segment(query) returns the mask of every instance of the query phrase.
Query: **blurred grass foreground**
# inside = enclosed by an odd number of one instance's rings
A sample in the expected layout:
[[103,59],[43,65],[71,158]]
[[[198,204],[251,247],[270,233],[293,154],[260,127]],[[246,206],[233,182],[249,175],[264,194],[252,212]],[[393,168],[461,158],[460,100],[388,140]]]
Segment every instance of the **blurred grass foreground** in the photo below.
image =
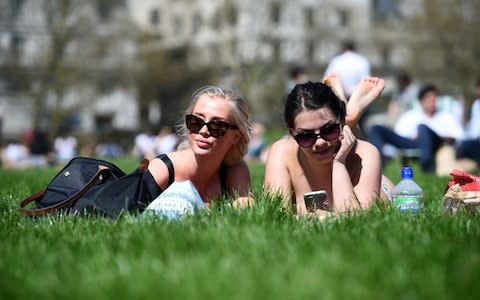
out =
[[[235,210],[226,205],[219,204],[208,213],[192,216],[180,222],[168,222],[160,220],[141,220],[133,216],[125,216],[117,220],[68,216],[43,218],[34,220],[22,217],[17,210],[20,199],[45,186],[59,168],[18,171],[0,169],[0,299],[105,299],[124,298],[147,299],[456,299],[479,299],[480,288],[477,282],[480,274],[480,226],[478,217],[461,214],[446,216],[441,209],[441,197],[448,179],[416,173],[415,179],[425,190],[425,208],[416,215],[400,213],[392,207],[375,206],[369,211],[320,222],[311,220],[297,219],[289,213],[280,211],[278,203],[262,193],[263,164],[251,164],[253,187],[257,205],[252,209]],[[398,182],[400,163],[392,162],[384,171],[394,182]],[[119,161],[118,165],[128,171],[136,166],[134,161]]]

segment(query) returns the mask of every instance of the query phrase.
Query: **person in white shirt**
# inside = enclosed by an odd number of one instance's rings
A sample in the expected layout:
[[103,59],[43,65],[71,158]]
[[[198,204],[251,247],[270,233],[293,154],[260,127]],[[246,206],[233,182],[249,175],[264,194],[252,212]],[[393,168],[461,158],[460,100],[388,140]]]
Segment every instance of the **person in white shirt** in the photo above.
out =
[[133,152],[134,156],[141,159],[145,158],[150,159],[154,157],[155,157],[155,138],[152,133],[150,129],[147,129],[137,135],[134,140],[134,145]]
[[28,147],[18,141],[11,140],[6,145],[0,149],[0,155],[1,167],[6,169],[17,168],[22,168],[29,167],[28,160],[29,156],[29,152]]
[[169,126],[165,126],[160,129],[160,130],[154,141],[155,143],[155,147],[156,155],[163,154],[175,151],[179,142],[179,140],[177,136]]
[[56,162],[59,163],[63,163],[70,160],[74,157],[76,156],[77,139],[73,136],[65,135],[61,135],[57,137],[56,137],[54,141],[54,146]]
[[461,141],[458,146],[456,150],[456,154],[457,158],[470,158],[475,160],[478,166],[480,166],[480,79],[476,85],[476,91],[477,99],[473,102],[471,112],[470,120],[468,124],[468,128],[465,140]]
[[423,171],[430,173],[435,171],[435,154],[439,147],[444,143],[453,144],[464,137],[464,131],[462,126],[454,116],[446,112],[439,112],[436,107],[438,94],[437,88],[433,85],[428,84],[421,88],[419,92],[420,105],[423,111],[410,110],[404,113],[397,122],[393,130],[387,127],[379,125],[374,125],[370,130],[368,136],[370,142],[375,145],[382,154],[383,162],[385,158],[382,151],[385,144],[390,144],[399,149],[418,149],[420,153],[420,163]]
[[332,58],[327,67],[325,72],[325,76],[332,74],[336,74],[339,78],[342,86],[343,86],[345,94],[348,99],[360,81],[365,77],[370,76],[371,70],[370,64],[367,58],[357,52],[356,51],[355,43],[352,41],[345,41],[343,45],[343,49],[342,53]]

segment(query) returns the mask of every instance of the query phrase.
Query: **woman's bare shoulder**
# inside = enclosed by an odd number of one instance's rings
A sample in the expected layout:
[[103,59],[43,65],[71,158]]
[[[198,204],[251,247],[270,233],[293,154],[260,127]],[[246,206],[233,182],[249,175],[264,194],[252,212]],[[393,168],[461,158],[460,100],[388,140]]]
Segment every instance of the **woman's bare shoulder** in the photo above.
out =
[[268,160],[272,161],[272,157],[276,161],[286,156],[288,157],[291,153],[294,153],[294,146],[296,146],[296,143],[292,144],[292,140],[294,142],[294,140],[289,137],[284,137],[272,143],[272,144],[268,152],[268,157],[267,162],[268,164]]
[[[158,185],[163,189],[166,189],[168,186],[169,176],[169,169],[167,165],[164,160],[158,157],[157,157],[149,161],[148,168],[148,169]],[[175,172],[177,168],[174,157],[175,157],[174,153],[168,153],[167,155],[168,159],[172,162]]]
[[282,165],[286,166],[291,162],[296,155],[298,147],[295,141],[291,137],[287,137],[279,140],[273,143],[268,153],[267,162],[266,160],[267,167],[273,164],[274,165],[278,166]]
[[290,151],[294,151],[296,144],[294,140],[292,138],[288,137],[284,137],[274,142],[271,147],[270,151],[281,152]]

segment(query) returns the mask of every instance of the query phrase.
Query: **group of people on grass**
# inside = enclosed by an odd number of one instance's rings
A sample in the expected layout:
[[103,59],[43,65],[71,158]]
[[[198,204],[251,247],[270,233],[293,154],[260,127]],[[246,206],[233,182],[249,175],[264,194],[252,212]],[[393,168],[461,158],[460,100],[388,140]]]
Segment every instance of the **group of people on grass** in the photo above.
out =
[[422,171],[428,173],[435,173],[438,168],[436,158],[436,154],[440,147],[450,144],[456,153],[458,158],[468,158],[473,160],[480,165],[480,135],[474,123],[480,118],[477,106],[480,105],[480,100],[476,100],[472,107],[471,118],[467,130],[465,130],[461,121],[451,110],[443,110],[439,109],[438,100],[438,90],[435,85],[427,84],[419,89],[418,95],[419,109],[412,108],[399,115],[398,119],[392,127],[385,124],[378,124],[371,126],[368,132],[368,140],[377,147],[382,154],[382,160],[389,158],[384,151],[384,146],[387,144],[392,145],[398,149],[412,149],[417,151]]
[[0,147],[0,159],[2,168],[11,169],[21,169],[35,167],[45,167],[54,163],[64,163],[71,159],[77,155],[76,149],[78,144],[77,139],[73,136],[63,132],[55,138],[52,146],[48,141],[48,133],[44,130],[35,129],[35,130],[26,130],[21,141],[17,139],[8,140],[3,147]]
[[[347,102],[343,88],[337,75],[327,75],[321,82],[308,82],[296,85],[288,95],[284,109],[284,120],[290,136],[280,140],[271,146],[266,163],[264,186],[266,191],[283,196],[282,206],[293,209],[298,215],[324,215],[325,211],[307,211],[304,201],[303,195],[314,190],[325,190],[327,194],[329,212],[343,212],[359,209],[368,209],[376,200],[386,200],[393,185],[388,179],[382,176],[381,155],[375,147],[366,141],[357,139],[354,133],[358,121],[367,107],[378,97],[385,84],[384,79],[373,77],[366,77],[361,80]],[[251,126],[246,102],[229,90],[218,87],[208,86],[196,91],[185,114],[185,121],[180,132],[187,140],[175,151],[167,154],[173,164],[174,174],[174,181],[191,181],[207,207],[215,200],[226,194],[233,198],[233,205],[240,207],[252,205],[254,200],[250,191],[250,172],[244,159],[250,140]],[[155,158],[150,161],[148,169],[162,190],[166,190],[169,185],[169,169],[162,159]]]
[[[382,174],[382,165],[386,157],[382,151],[386,143],[399,148],[419,150],[421,167],[425,172],[432,172],[435,166],[434,155],[441,143],[461,140],[463,129],[454,118],[437,110],[438,89],[429,84],[418,91],[421,109],[404,113],[399,119],[394,128],[377,124],[368,129],[367,138],[356,138],[362,136],[358,129],[371,103],[378,97],[385,87],[385,80],[370,75],[370,66],[367,60],[356,52],[353,44],[347,43],[343,52],[330,63],[321,82],[311,81],[303,70],[294,70],[285,102],[283,116],[288,135],[269,146],[265,164],[264,191],[282,196],[282,206],[294,210],[297,215],[322,216],[330,212],[337,213],[367,209],[376,201],[389,201],[394,184]],[[262,138],[263,128],[251,125],[247,103],[230,90],[208,85],[196,91],[184,116],[184,121],[178,133],[185,139],[178,146],[176,136],[170,131],[161,132],[157,138],[158,143],[168,140],[167,147],[157,151],[151,134],[140,134],[135,141],[135,153],[140,157],[152,157],[159,153],[166,154],[168,159],[157,157],[150,160],[148,170],[162,191],[167,190],[172,183],[189,181],[207,208],[214,201],[225,195],[233,199],[233,206],[240,207],[253,205],[250,174],[246,159],[258,156],[264,146]],[[325,191],[327,196],[327,209],[307,210],[304,199],[306,193],[320,190]],[[458,144],[458,153],[472,157],[480,163],[480,135],[477,131],[476,137]],[[405,77],[403,81],[405,98],[411,98],[410,79]],[[400,101],[394,112],[402,111],[406,101]],[[480,99],[474,105],[472,114],[480,110]]]

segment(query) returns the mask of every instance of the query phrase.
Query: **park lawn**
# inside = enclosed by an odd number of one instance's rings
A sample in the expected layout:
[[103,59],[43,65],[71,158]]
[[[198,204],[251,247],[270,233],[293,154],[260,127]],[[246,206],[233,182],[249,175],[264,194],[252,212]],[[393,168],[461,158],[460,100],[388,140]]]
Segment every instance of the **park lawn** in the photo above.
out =
[[[272,199],[262,192],[263,164],[251,164],[253,189],[257,204],[252,209],[236,210],[221,203],[209,212],[190,217],[180,222],[140,219],[130,215],[114,220],[90,217],[82,218],[72,216],[50,217],[33,220],[22,217],[18,212],[18,203],[22,198],[46,185],[59,168],[19,171],[0,170],[0,299],[112,299],[116,298],[155,299],[461,299],[480,297],[480,218],[462,214],[447,217],[441,209],[441,197],[448,178],[423,175],[414,164],[416,180],[425,190],[425,208],[416,215],[399,213],[394,207],[377,205],[368,211],[321,222],[296,218],[289,213],[279,210],[278,199]],[[384,171],[396,183],[399,179],[400,164],[392,161]],[[126,172],[134,169],[136,162],[128,159],[116,162]]]

